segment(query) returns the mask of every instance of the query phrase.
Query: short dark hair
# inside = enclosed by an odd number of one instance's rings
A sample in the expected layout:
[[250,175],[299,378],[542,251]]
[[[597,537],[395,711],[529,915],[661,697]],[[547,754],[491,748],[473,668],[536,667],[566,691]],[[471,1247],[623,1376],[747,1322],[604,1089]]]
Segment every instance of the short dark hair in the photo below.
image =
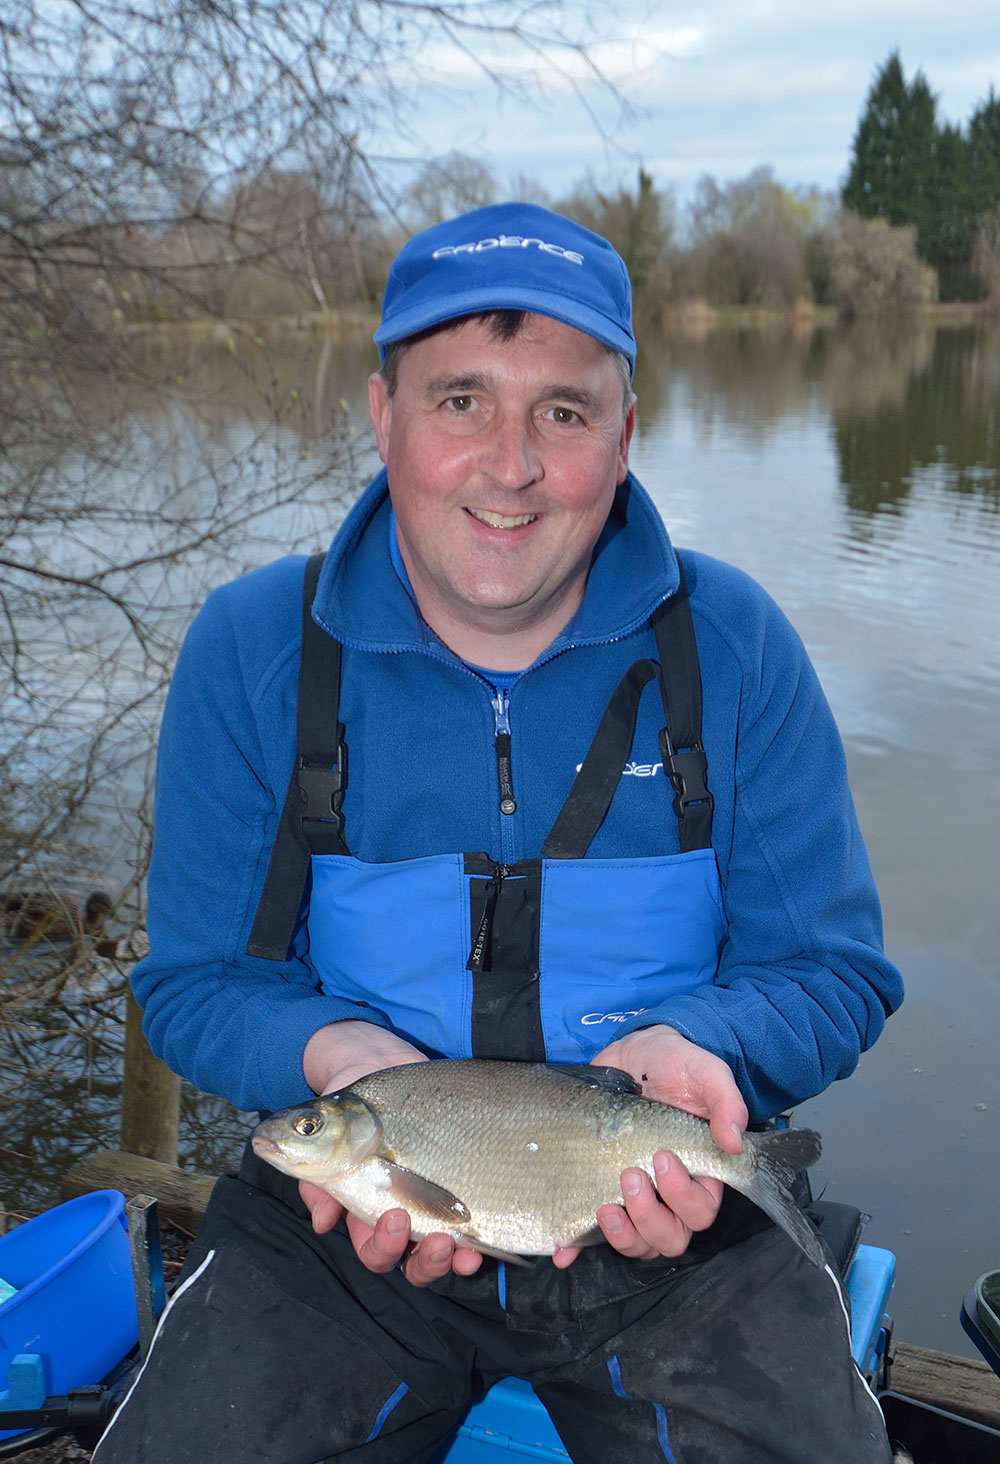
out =
[[[399,362],[408,347],[442,330],[455,330],[470,320],[477,320],[485,324],[494,339],[506,342],[514,340],[519,333],[529,312],[525,310],[509,308],[498,308],[492,310],[455,318],[416,334],[387,344],[380,372],[385,381],[389,397],[393,396],[397,387]],[[608,353],[618,364],[623,380],[623,402],[626,412],[632,399],[631,372],[627,357],[609,346],[604,346]]]
[[508,342],[514,339],[522,327],[527,312],[519,309],[496,309],[467,316],[457,317],[418,333],[387,344],[380,373],[385,381],[390,397],[395,393],[398,380],[398,363],[408,347],[440,331],[457,329],[469,320],[478,320],[487,325],[492,338]]

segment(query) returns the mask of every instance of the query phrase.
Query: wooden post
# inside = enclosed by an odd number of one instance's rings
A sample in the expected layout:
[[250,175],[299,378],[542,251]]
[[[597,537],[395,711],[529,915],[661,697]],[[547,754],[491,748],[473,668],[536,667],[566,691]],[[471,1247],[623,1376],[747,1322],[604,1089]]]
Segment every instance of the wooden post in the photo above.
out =
[[127,995],[126,1033],[122,1098],[121,1144],[124,1151],[172,1165],[177,1165],[180,1105],[180,1078],[152,1053],[142,1032],[142,1012],[130,990]]

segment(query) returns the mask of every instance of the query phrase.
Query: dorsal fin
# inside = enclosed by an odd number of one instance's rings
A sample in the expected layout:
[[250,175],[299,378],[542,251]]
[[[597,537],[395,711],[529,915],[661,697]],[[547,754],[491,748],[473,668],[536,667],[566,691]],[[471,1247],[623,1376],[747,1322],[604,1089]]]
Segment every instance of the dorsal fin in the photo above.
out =
[[642,1086],[630,1074],[618,1068],[580,1064],[557,1064],[546,1064],[550,1069],[574,1080],[582,1082],[592,1088],[597,1088],[621,1095],[642,1095]]

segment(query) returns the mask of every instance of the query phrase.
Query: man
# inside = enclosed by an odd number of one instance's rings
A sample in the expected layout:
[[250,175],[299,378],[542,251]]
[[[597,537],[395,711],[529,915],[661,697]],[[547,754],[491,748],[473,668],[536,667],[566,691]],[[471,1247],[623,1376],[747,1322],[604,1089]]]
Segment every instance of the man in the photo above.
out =
[[[850,800],[840,739],[800,642],[773,603],[740,572],[694,553],[676,554],[649,499],[628,471],[634,351],[627,271],[607,242],[540,207],[504,203],[430,229],[404,247],[388,279],[369,405],[384,469],[353,509],[304,598],[302,560],[283,560],[215,593],[190,630],[163,723],[150,918],[152,952],[134,978],[153,1047],[196,1084],[248,1108],[276,1108],[428,1054],[610,1064],[630,1072],[648,1095],[708,1117],[717,1142],[737,1153],[745,1131],[848,1074],[901,998],[898,975],[882,954],[878,903]],[[508,1268],[435,1234],[414,1245],[401,1209],[368,1228],[327,1195],[247,1157],[240,1177],[221,1180],[148,1365],[96,1454],[98,1461],[428,1461],[479,1388],[508,1373],[531,1378],[577,1463],[614,1457],[700,1461],[887,1461],[880,1411],[852,1365],[840,1287],[739,1197],[658,1154],[654,1176],[625,1171],[622,1200],[596,1216],[608,1243]],[[620,777],[629,757],[656,776]]]

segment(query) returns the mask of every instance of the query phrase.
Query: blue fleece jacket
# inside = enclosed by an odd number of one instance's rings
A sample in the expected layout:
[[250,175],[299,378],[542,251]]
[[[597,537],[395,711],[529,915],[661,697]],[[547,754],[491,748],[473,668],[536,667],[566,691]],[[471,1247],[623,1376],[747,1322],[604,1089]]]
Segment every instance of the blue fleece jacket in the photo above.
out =
[[[826,701],[798,636],[768,595],[742,572],[698,553],[682,554],[702,668],[708,779],[715,799],[714,840],[729,931],[715,980],[616,1026],[614,1036],[663,1020],[730,1064],[754,1120],[774,1115],[850,1073],[902,998],[900,976],[882,952],[879,903],[852,804],[842,746]],[[497,797],[494,712],[488,683],[454,656],[423,622],[391,553],[391,511],[384,472],[379,474],[348,516],[324,565],[313,613],[344,645],[341,709],[350,754],[345,829],[351,851],[371,863],[480,849],[503,861],[538,856],[617,681],[632,661],[657,655],[648,616],[678,585],[677,559],[656,509],[634,477],[623,484],[595,555],[583,604],[567,628],[509,689],[515,815],[501,816]],[[328,1022],[378,1013],[317,989],[303,920],[284,964],[249,958],[245,952],[293,762],[303,559],[286,558],[214,591],[188,633],[168,697],[159,746],[155,844],[149,879],[150,955],[135,969],[134,987],[153,1049],[201,1089],[222,1094],[243,1109],[280,1107],[306,1096],[301,1057],[310,1035]],[[589,854],[612,859],[676,852],[679,838],[657,746],[663,711],[653,682],[643,695],[631,758]]]

